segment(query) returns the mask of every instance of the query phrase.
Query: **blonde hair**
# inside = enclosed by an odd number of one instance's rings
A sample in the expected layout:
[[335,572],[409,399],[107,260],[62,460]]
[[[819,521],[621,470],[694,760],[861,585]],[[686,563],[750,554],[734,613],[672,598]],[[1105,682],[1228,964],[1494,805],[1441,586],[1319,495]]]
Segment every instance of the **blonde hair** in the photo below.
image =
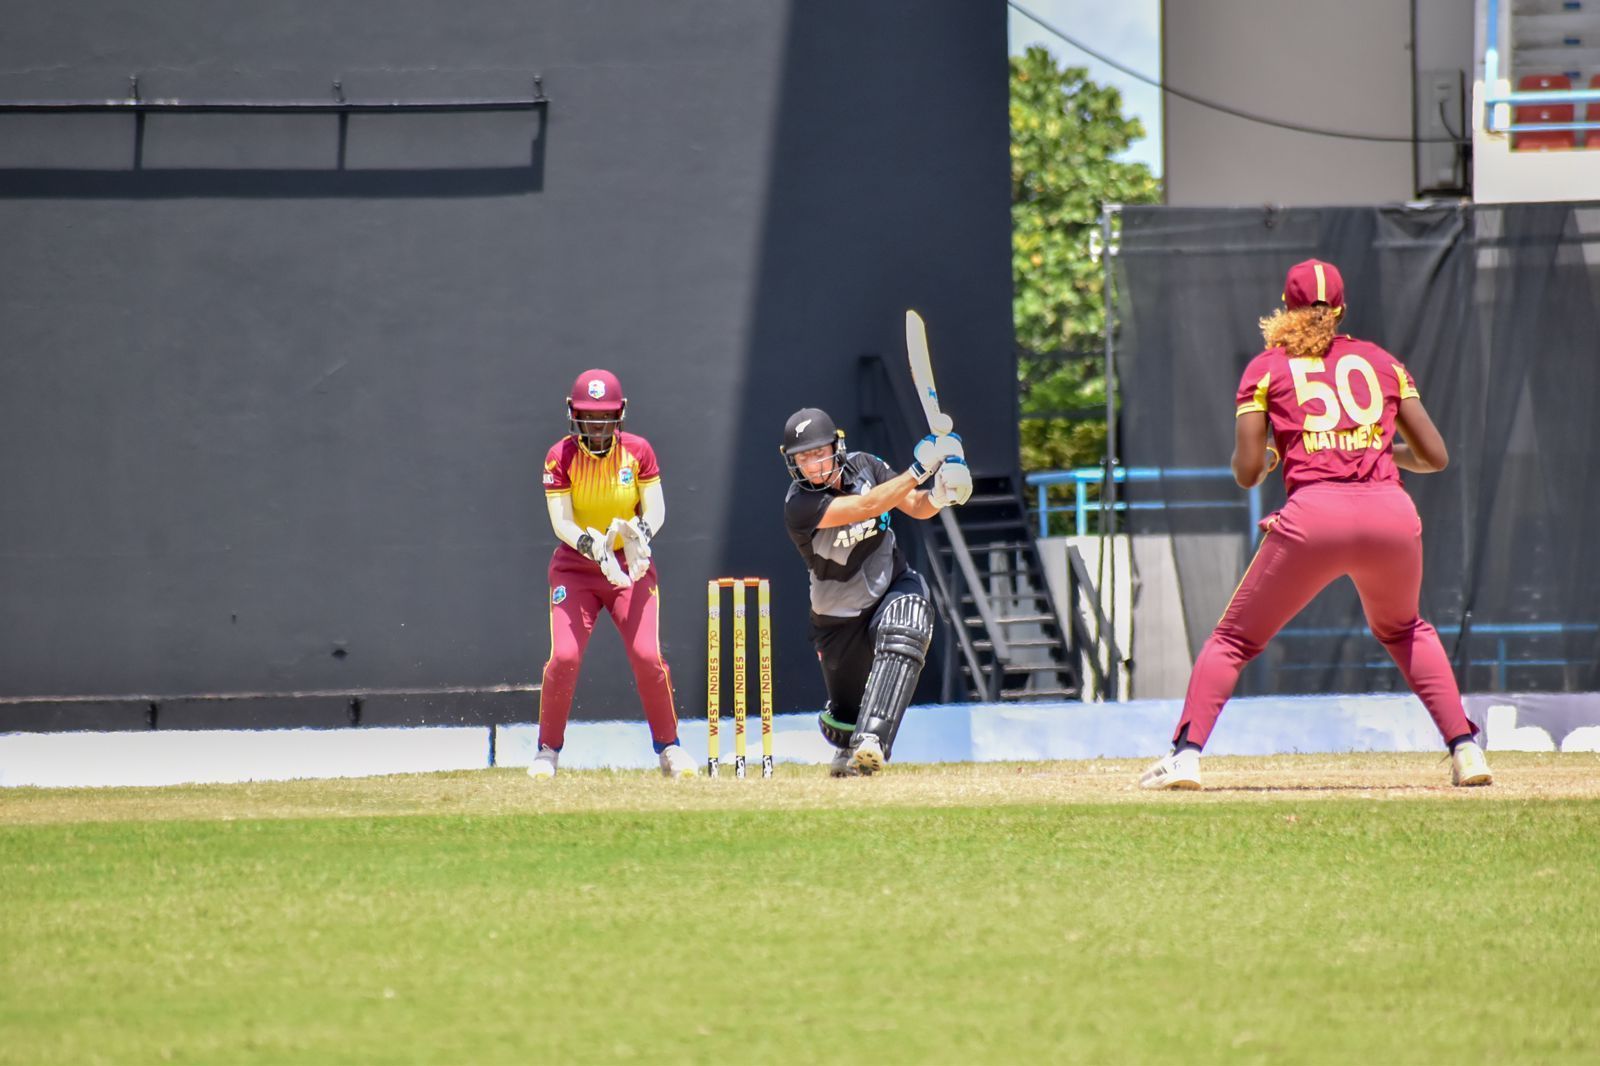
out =
[[1268,348],[1282,347],[1292,356],[1317,356],[1326,351],[1336,334],[1337,326],[1343,314],[1343,308],[1335,308],[1324,304],[1294,309],[1280,308],[1270,316],[1259,320],[1259,325]]

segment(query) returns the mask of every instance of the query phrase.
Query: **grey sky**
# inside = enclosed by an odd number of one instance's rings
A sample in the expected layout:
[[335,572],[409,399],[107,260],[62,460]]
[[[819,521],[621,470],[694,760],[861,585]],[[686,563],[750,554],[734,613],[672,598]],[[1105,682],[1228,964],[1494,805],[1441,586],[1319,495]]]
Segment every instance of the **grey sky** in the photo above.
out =
[[[1098,51],[1151,78],[1160,78],[1160,0],[1121,0],[1116,4],[1101,0],[1019,0],[1044,19]],[[1146,138],[1134,144],[1123,158],[1148,164],[1157,174],[1161,174],[1161,103],[1159,90],[1108,67],[1051,34],[1012,8],[1008,8],[1010,50],[1016,54],[1035,44],[1045,46],[1065,64],[1088,67],[1092,80],[1117,87],[1122,93],[1125,113],[1139,117],[1147,133]]]

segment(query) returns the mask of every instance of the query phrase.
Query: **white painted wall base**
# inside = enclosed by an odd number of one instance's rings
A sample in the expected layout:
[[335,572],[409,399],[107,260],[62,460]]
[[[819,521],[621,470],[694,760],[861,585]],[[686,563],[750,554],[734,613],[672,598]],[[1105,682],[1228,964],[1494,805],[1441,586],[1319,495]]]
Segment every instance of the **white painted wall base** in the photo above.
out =
[[[485,768],[490,765],[491,740],[497,766],[526,766],[533,755],[534,727],[524,724],[494,728],[472,727],[398,729],[0,734],[0,786],[136,786],[367,776]],[[1153,757],[1166,749],[1181,706],[1177,700],[1142,700],[1119,704],[951,705],[912,707],[895,746],[897,763],[1020,761],[1106,757]],[[1208,754],[1256,755],[1300,752],[1441,751],[1441,741],[1415,696],[1371,695],[1241,699],[1230,702],[1207,749]],[[1468,715],[1486,726],[1487,747],[1491,750],[1600,751],[1600,693],[1467,697]],[[565,769],[651,769],[659,766],[644,722],[576,722],[569,726],[561,762]],[[810,714],[779,715],[774,724],[775,757],[781,765],[824,763],[832,754]],[[706,722],[688,721],[681,724],[681,740],[690,751],[704,757]],[[748,740],[752,774],[759,774],[759,723],[754,720]],[[731,724],[723,736],[723,762],[732,760]]]
[[375,728],[312,730],[19,733],[0,735],[0,786],[139,786],[367,776],[483,768],[488,760],[488,730],[480,727]]

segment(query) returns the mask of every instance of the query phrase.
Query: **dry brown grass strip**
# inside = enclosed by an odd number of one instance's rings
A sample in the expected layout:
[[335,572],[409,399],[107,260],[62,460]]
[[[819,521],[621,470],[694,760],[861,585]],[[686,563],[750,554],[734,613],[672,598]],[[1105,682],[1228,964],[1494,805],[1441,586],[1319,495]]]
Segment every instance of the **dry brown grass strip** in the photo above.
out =
[[211,820],[402,816],[446,813],[483,816],[673,810],[803,810],[857,806],[989,806],[1010,804],[1276,802],[1347,798],[1379,800],[1443,799],[1451,801],[1581,799],[1600,798],[1600,754],[1492,753],[1496,784],[1480,789],[1451,788],[1448,763],[1440,755],[1363,753],[1258,757],[1208,757],[1204,764],[1206,790],[1199,793],[1147,793],[1136,787],[1145,759],[898,766],[874,779],[829,780],[821,767],[780,766],[774,779],[670,781],[648,772],[566,772],[553,781],[533,782],[521,770],[507,769],[370,778],[148,788],[0,790],[0,825],[153,820]]

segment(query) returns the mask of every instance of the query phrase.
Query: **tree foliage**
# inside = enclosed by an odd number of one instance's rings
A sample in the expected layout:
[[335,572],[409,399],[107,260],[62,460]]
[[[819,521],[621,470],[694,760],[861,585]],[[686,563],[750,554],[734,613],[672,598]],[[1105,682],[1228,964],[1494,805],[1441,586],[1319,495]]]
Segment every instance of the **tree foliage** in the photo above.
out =
[[1014,299],[1014,329],[1021,352],[1019,367],[1022,415],[1022,464],[1025,471],[1098,464],[1104,455],[1105,422],[1091,413],[1106,402],[1102,352],[1104,323],[1103,270],[1093,250],[1104,204],[1159,203],[1161,185],[1145,164],[1118,161],[1115,157],[1145,134],[1140,120],[1123,116],[1120,92],[1089,80],[1085,67],[1060,67],[1046,49],[1035,46],[1010,61],[1010,102]]

